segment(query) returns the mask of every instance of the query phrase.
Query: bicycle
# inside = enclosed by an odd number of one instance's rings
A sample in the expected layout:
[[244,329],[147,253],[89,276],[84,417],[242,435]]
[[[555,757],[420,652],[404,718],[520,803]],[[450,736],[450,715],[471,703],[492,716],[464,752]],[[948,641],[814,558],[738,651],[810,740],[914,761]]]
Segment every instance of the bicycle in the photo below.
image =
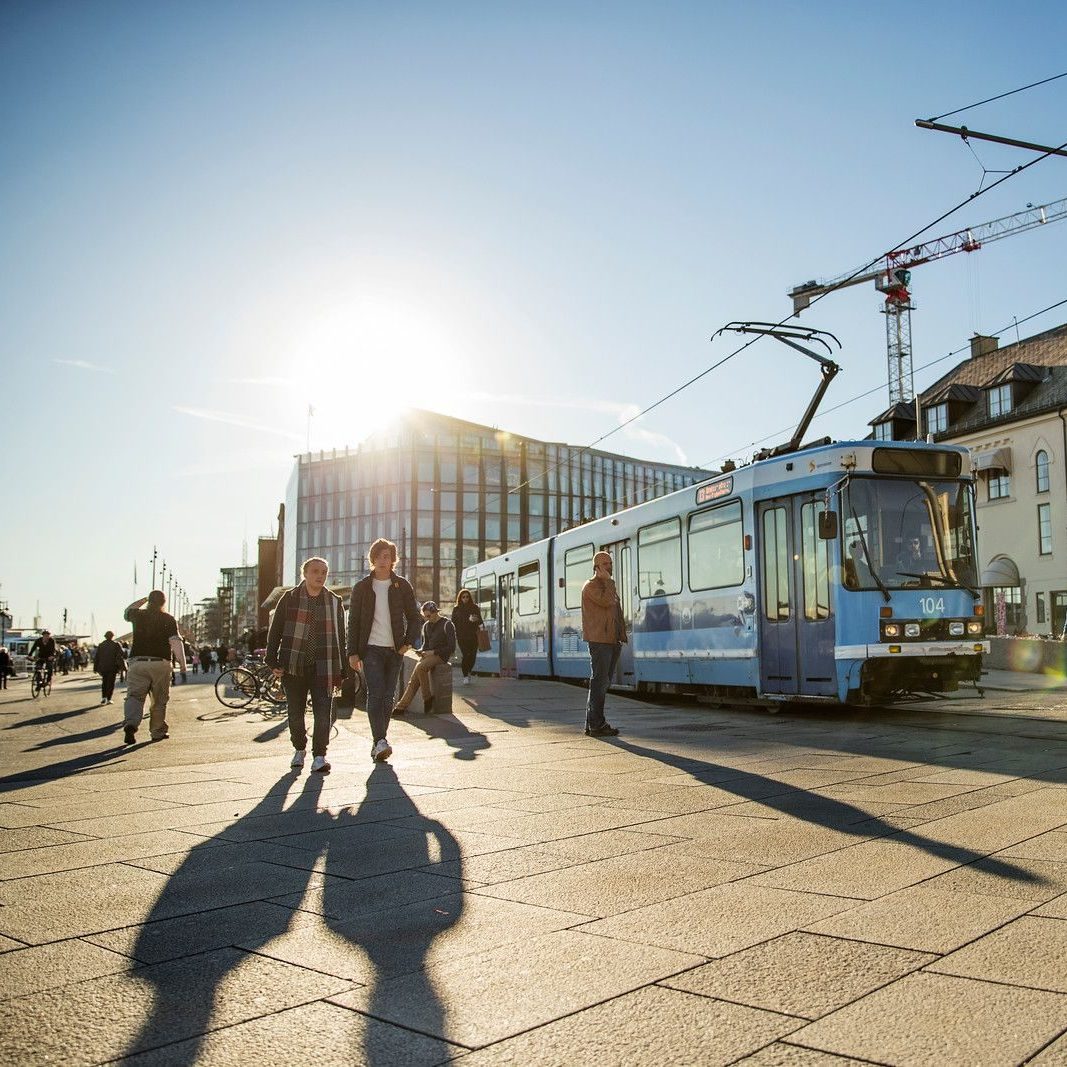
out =
[[52,673],[48,665],[43,663],[35,664],[31,682],[31,696],[35,699],[43,693],[45,696],[50,695],[52,686]]
[[280,679],[276,678],[270,667],[260,664],[253,663],[247,666],[237,666],[229,669],[220,674],[215,683],[216,697],[223,705],[232,708],[242,708],[259,699],[264,699],[277,706],[284,704],[286,699]]

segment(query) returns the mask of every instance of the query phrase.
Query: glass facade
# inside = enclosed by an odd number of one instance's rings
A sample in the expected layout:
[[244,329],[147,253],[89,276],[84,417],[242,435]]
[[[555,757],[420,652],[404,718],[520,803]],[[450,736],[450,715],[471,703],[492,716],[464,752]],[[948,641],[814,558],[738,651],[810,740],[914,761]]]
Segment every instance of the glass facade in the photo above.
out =
[[319,554],[330,562],[330,586],[350,585],[369,571],[365,556],[373,540],[384,536],[398,545],[398,572],[412,580],[419,600],[433,599],[446,606],[454,599],[461,568],[596,518],[706,479],[712,472],[679,466],[647,463],[628,457],[525,438],[431,413],[414,413],[387,431],[372,436],[356,450],[299,455],[287,496],[285,582],[297,582],[300,561]]

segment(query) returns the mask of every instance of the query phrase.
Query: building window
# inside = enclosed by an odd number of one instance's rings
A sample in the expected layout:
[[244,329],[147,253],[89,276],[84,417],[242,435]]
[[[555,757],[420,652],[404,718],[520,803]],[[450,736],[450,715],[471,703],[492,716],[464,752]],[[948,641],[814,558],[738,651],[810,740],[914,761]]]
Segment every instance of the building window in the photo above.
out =
[[893,440],[892,425],[892,421],[887,422],[877,423],[874,426],[874,440],[889,441]]
[[947,404],[940,404],[930,407],[926,412],[926,425],[927,433],[937,434],[946,430],[948,426],[948,408]]
[[1048,492],[1050,487],[1049,472],[1049,461],[1048,454],[1045,450],[1040,450],[1036,453],[1035,460],[1036,492],[1041,493]]
[[1052,555],[1052,547],[1051,505],[1047,503],[1038,504],[1039,551],[1041,555]]
[[1045,624],[1047,620],[1046,611],[1046,602],[1044,593],[1038,593],[1035,595],[1036,619],[1036,623],[1041,624]]
[[987,394],[988,411],[989,417],[996,417],[1008,414],[1012,409],[1012,395],[1010,383],[990,388]]
[[988,499],[992,500],[1006,498],[1010,495],[1010,480],[1009,475],[1005,472],[992,472],[988,479]]

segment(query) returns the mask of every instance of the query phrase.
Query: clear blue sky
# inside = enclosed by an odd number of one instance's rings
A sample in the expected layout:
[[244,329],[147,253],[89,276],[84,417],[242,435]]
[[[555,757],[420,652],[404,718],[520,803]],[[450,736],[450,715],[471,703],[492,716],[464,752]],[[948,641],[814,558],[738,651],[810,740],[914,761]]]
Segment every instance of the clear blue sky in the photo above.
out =
[[[835,276],[896,245],[980,185],[981,167],[959,139],[913,129],[912,122],[1063,71],[1067,14],[1061,4],[650,3],[76,3],[8,1],[0,10],[0,349],[6,475],[0,538],[0,596],[27,625],[39,600],[43,622],[119,627],[136,566],[144,594],[153,543],[195,600],[214,591],[219,566],[240,563],[242,539],[270,533],[294,453],[303,449],[310,400],[313,448],[353,443],[404,401],[537,436],[586,444],[730,351],[707,338],[729,319],[777,319],[790,311],[787,290],[807,278]],[[749,456],[759,438],[787,436],[819,379],[809,361],[764,341],[602,447],[692,465]],[[916,270],[913,326],[916,367],[965,344],[972,331],[993,332],[1067,296],[1064,223]],[[885,383],[884,324],[873,286],[835,294],[804,316],[845,344],[827,407]],[[959,116],[972,127],[1054,144],[1066,140],[1067,79]],[[933,236],[1067,195],[1067,159],[1046,160],[931,230]],[[885,388],[816,422],[818,432],[852,438],[886,404]],[[1030,154],[976,144],[986,168],[1014,167]],[[1064,307],[1023,326],[1023,336],[1067,321]],[[920,388],[951,363],[916,374]]]

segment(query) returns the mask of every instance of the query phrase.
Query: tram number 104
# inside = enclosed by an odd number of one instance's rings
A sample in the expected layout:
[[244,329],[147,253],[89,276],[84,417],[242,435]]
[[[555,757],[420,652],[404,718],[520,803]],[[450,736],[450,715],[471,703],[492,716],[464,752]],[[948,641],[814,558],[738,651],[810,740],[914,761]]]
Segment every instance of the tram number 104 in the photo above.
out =
[[919,601],[921,612],[926,615],[944,614],[944,597],[932,597],[922,597]]

